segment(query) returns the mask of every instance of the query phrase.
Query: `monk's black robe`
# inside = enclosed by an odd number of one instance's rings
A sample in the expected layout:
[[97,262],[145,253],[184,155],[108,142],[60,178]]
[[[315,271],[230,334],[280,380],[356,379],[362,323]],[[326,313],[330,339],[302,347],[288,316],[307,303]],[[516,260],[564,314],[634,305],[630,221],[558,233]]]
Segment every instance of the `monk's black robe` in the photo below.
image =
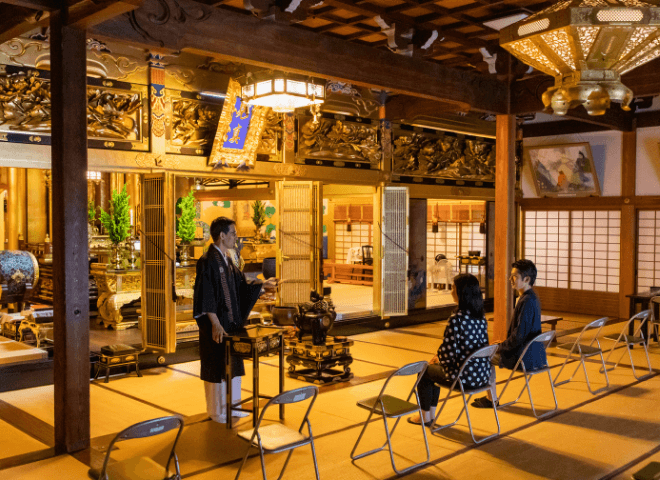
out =
[[[228,266],[219,252],[212,252],[216,247],[212,244],[208,250],[197,262],[194,295],[193,313],[199,327],[199,343],[201,366],[200,378],[206,382],[219,383],[225,381],[226,374],[225,367],[225,340],[219,343],[212,340],[212,325],[206,313],[215,312],[223,328],[229,333],[247,325],[249,314],[259,297],[262,285],[260,281],[248,281],[245,276],[233,263],[227,256]],[[220,274],[220,266],[226,269],[228,285],[234,320],[234,325],[230,325],[228,315],[229,308],[225,299]],[[232,357],[232,377],[245,375],[243,359]]]

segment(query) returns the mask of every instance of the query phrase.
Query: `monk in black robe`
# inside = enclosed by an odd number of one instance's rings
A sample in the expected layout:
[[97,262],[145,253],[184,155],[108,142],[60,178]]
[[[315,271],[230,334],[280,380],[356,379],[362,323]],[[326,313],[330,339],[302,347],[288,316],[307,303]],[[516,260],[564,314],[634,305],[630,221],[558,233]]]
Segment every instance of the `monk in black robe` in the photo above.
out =
[[[234,221],[225,217],[218,217],[212,222],[210,230],[213,241],[208,250],[197,262],[193,312],[199,327],[199,340],[201,367],[200,377],[205,383],[207,410],[210,418],[221,423],[226,422],[225,393],[226,389],[225,354],[225,336],[247,325],[249,314],[264,288],[272,288],[276,286],[276,279],[270,279],[264,282],[258,281],[248,281],[231,259],[229,251],[236,243],[236,229]],[[232,357],[232,391],[238,398],[231,400],[235,404],[240,398],[240,377],[244,375],[245,371],[242,359]],[[242,416],[242,412],[233,412],[233,416]]]

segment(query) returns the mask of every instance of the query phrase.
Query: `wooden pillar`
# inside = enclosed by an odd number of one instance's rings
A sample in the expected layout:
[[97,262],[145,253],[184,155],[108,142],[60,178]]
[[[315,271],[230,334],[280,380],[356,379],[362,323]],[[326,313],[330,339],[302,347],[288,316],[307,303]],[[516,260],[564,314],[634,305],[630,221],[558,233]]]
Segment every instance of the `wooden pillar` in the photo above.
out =
[[625,296],[634,293],[636,284],[636,264],[634,260],[636,256],[637,226],[637,213],[632,201],[636,193],[636,153],[637,135],[635,129],[631,132],[622,132],[622,157],[621,166],[622,196],[624,200],[621,211],[620,262],[619,307],[619,318],[629,318],[629,299]]
[[86,38],[84,30],[67,25],[68,13],[65,5],[62,10],[51,13],[50,29],[51,34],[52,123],[53,251],[54,317],[54,410],[55,449],[57,453],[75,452],[90,447],[90,393],[89,328],[87,205],[87,191],[86,80]]
[[15,208],[17,208],[17,219],[18,223],[17,227],[19,239],[24,242],[28,242],[27,227],[27,169],[22,168],[17,169],[17,180],[16,184],[18,195],[18,201],[16,204]]
[[6,226],[6,235],[7,243],[6,248],[9,250],[17,250],[18,248],[19,222],[18,215],[18,204],[20,200],[20,196],[18,186],[18,168],[9,168],[8,177],[7,219]]
[[495,191],[495,212],[494,271],[494,341],[500,341],[506,339],[507,325],[513,311],[513,291],[509,282],[509,277],[512,263],[514,258],[516,217],[515,216],[515,155],[516,121],[515,115],[498,115],[496,122],[496,168]]

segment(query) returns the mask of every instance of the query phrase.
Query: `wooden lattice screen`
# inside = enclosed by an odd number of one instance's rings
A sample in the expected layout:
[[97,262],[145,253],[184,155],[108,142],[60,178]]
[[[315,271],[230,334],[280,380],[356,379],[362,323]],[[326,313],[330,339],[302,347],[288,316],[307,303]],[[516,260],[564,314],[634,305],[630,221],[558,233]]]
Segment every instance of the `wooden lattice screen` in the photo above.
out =
[[406,315],[408,299],[407,278],[409,238],[408,231],[408,190],[404,187],[387,187],[383,189],[382,208],[382,221],[381,228],[383,256],[382,263],[382,314],[387,316]]
[[170,174],[145,174],[142,183],[142,225],[141,248],[142,274],[142,300],[141,305],[143,324],[143,347],[157,350],[163,353],[173,353],[176,348],[176,324],[172,290],[174,267],[167,257],[174,258],[173,191],[173,181]]
[[320,251],[318,247],[320,236],[318,226],[320,195],[320,186],[315,182],[282,182],[282,187],[279,191],[279,209],[280,217],[278,261],[278,278],[284,279],[280,289],[280,304],[285,305],[295,305],[309,301],[310,291],[318,288],[318,277],[316,273],[320,268]]

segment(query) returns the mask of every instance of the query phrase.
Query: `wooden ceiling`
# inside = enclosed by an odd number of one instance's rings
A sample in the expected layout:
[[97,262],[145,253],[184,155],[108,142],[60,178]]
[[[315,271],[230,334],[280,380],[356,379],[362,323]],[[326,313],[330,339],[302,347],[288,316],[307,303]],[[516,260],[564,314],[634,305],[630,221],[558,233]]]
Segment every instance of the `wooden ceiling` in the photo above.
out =
[[[296,15],[281,15],[277,20],[288,21],[299,28],[349,41],[355,43],[417,56],[448,66],[465,69],[476,69],[487,72],[488,68],[480,49],[484,48],[492,55],[499,48],[499,31],[484,23],[518,14],[530,15],[555,3],[547,0],[394,0],[320,0]],[[220,0],[198,0],[203,3],[240,12],[251,12],[263,17],[277,17],[277,9],[283,13],[290,1]],[[435,30],[438,38],[427,48],[422,48],[432,35]]]

